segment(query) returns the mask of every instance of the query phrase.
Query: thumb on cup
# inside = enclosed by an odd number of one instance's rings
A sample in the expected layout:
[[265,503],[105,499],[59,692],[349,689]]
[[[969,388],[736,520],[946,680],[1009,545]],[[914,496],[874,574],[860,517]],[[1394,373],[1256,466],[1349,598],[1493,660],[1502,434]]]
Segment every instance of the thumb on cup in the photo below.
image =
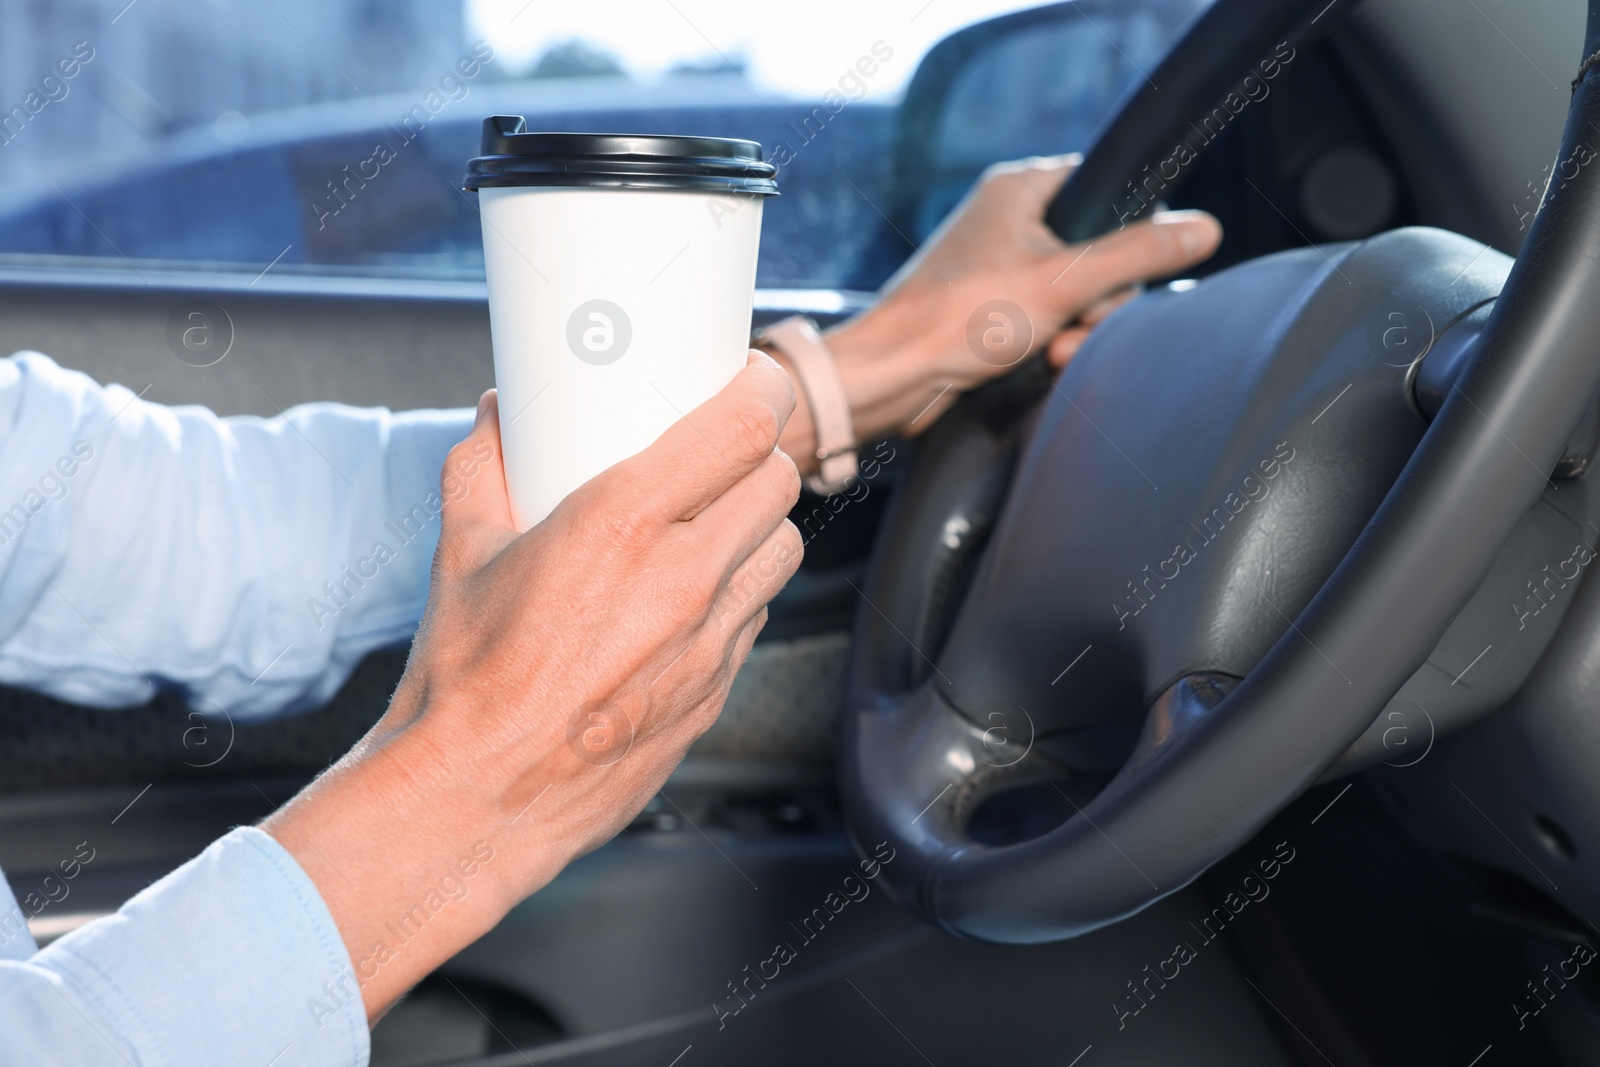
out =
[[441,496],[443,500],[443,521],[446,525],[475,524],[481,523],[512,529],[513,525],[503,469],[497,389],[489,389],[480,397],[472,429],[467,436],[449,451],[441,473]]

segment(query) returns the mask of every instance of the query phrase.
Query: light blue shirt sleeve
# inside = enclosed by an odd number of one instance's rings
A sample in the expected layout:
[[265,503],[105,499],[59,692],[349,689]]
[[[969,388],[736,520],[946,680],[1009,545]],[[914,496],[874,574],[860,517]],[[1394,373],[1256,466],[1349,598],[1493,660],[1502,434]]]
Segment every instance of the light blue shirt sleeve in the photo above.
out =
[[370,1050],[365,1008],[347,950],[316,888],[293,858],[264,831],[241,827],[215,842],[200,855],[130,900],[114,915],[86,925],[23,960],[0,958],[0,1067],[121,1067],[212,1067],[223,1064],[365,1066]]
[[[198,407],[164,408],[25,352],[0,365],[0,681],[83,704],[110,707],[142,703],[160,686],[182,688],[196,707],[245,720],[316,705],[332,695],[367,651],[407,640],[420,620],[439,523],[441,468],[448,449],[470,430],[472,411],[394,413],[329,404],[303,405],[272,419],[218,416]],[[364,1007],[341,936],[312,882],[271,836],[249,828],[237,830],[106,917],[37,952],[15,899],[0,878],[0,1064],[366,1064],[369,1046]]]
[[470,431],[473,411],[392,412],[330,404],[299,405],[276,418],[220,417],[201,407],[169,407],[143,401],[123,387],[101,385],[34,352],[0,361],[0,682],[103,708],[140,704],[162,686],[183,689],[196,709],[246,720],[317,705],[332,696],[367,651],[408,640],[422,615],[439,524],[441,467],[449,449]]

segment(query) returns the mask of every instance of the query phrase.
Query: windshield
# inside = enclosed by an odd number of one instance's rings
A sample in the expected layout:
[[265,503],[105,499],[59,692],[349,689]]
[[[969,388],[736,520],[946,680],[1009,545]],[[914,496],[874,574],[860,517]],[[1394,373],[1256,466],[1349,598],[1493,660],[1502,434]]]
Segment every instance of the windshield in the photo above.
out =
[[[898,106],[923,54],[953,30],[994,15],[1033,6],[1013,0],[810,0],[805,4],[715,0],[468,0],[464,5],[430,0],[93,0],[75,5],[14,4],[0,9],[0,264],[103,266],[138,272],[172,266],[256,274],[264,271],[482,278],[483,262],[475,197],[458,189],[464,163],[475,153],[481,119],[490,114],[525,114],[531,129],[678,133],[752,138],[779,164],[782,195],[767,207],[758,279],[763,288],[873,290],[904,257],[914,235],[894,224]],[[1074,70],[1072,49],[1116,50],[1086,116],[1048,128],[1016,122],[1014,134],[969,138],[954,176],[911,229],[926,231],[987,162],[1013,155],[1079,149],[1109,102],[1156,60],[1171,27],[1128,19],[1086,24],[1042,51]],[[1002,94],[998,114],[1019,110]]]

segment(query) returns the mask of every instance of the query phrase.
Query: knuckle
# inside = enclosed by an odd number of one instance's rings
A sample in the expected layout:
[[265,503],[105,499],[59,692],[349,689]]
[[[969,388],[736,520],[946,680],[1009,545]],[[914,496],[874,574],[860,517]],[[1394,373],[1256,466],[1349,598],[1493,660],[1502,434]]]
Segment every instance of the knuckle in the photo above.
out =
[[766,468],[770,471],[774,487],[774,508],[784,514],[791,510],[799,500],[802,484],[801,477],[793,458],[781,451],[775,451],[765,463]]
[[734,429],[736,447],[749,456],[759,456],[772,451],[776,446],[781,426],[776,413],[770,406],[762,403],[744,407],[737,412]]
[[679,628],[695,626],[704,621],[715,607],[719,586],[719,577],[708,567],[677,568],[653,581],[657,601]]
[[793,412],[798,402],[798,394],[795,382],[792,376],[774,361],[771,365],[771,373],[773,377],[778,402],[777,409],[783,412],[784,421]]
[[634,548],[644,546],[651,542],[655,530],[648,514],[636,503],[607,500],[594,510],[593,523],[596,534],[606,543],[622,547]]
[[[756,638],[769,621],[770,611],[769,607],[763,606],[747,625],[745,631],[741,636],[741,642],[745,645],[741,654],[738,662],[731,665],[736,670],[743,665],[744,659],[748,656]],[[736,653],[740,651],[736,648]]]
[[447,453],[445,464],[446,468],[453,468],[462,464],[469,457],[471,445],[470,437],[454,444]]
[[457,501],[466,495],[466,483],[460,474],[470,463],[472,458],[468,450],[467,442],[463,441],[452,447],[447,454],[445,461],[441,469],[440,482],[445,500]]
[[778,557],[783,560],[786,571],[784,575],[785,580],[794,574],[803,559],[804,551],[804,541],[796,525],[786,517],[780,525],[778,531]]
[[441,576],[454,579],[464,577],[473,571],[473,558],[468,540],[453,524],[446,523],[441,530],[435,554],[435,569]]
[[[712,699],[704,702],[689,713],[685,720],[685,729],[692,743],[699,740],[718,722],[725,702],[719,699]],[[722,680],[719,676],[713,679],[720,689]]]
[[771,598],[793,575],[801,563],[804,553],[804,544],[798,530],[791,521],[784,519],[762,548],[759,554],[751,560],[748,569],[752,573],[747,577],[760,587],[763,601]]
[[782,408],[793,401],[796,395],[791,374],[771,356],[759,350],[752,350],[764,357],[746,368],[742,373],[748,377],[751,391],[774,402],[777,407]]

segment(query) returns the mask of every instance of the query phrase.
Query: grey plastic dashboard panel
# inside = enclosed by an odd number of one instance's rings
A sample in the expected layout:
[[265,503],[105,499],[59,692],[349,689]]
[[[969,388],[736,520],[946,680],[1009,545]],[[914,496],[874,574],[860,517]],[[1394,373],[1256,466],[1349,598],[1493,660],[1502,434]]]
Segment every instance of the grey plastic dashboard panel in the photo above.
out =
[[[389,278],[222,274],[183,270],[79,268],[40,269],[0,264],[0,355],[31,348],[104,383],[119,382],[161,404],[202,404],[220,413],[270,416],[299,402],[330,401],[395,409],[470,407],[494,379],[486,290],[482,282],[421,281]],[[756,326],[799,310],[828,323],[863,306],[865,294],[786,291],[758,292]],[[216,335],[205,355],[185,350],[182,331],[196,325]]]

